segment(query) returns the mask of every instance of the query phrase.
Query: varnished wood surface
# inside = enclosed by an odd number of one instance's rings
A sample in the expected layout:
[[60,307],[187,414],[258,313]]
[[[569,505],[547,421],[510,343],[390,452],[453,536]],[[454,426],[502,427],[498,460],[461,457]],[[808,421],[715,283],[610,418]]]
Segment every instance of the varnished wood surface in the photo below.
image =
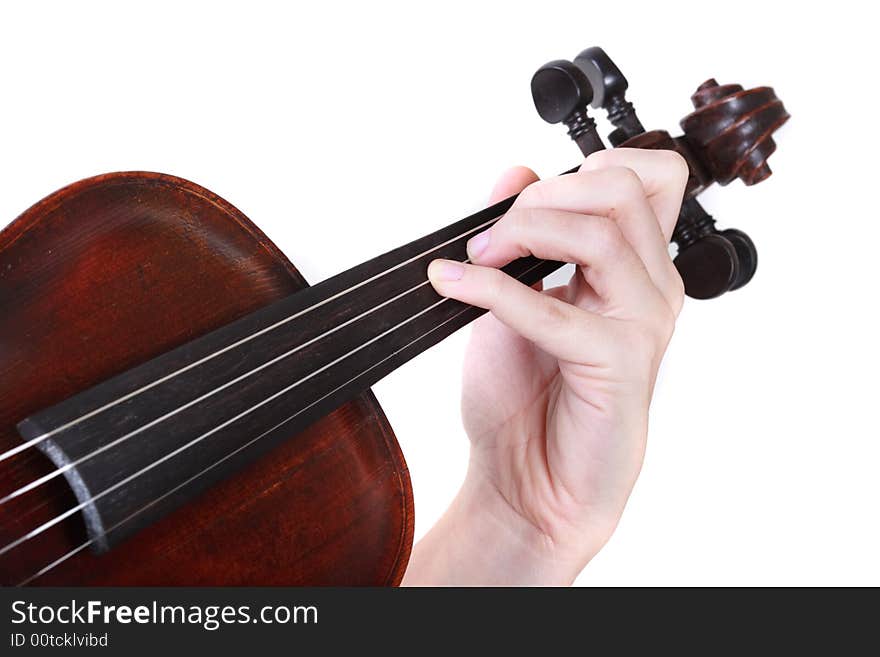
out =
[[[159,174],[127,173],[95,177],[63,189],[32,207],[0,234],[0,452],[21,444],[14,425],[26,416],[301,288],[306,283],[279,251],[244,215],[215,195],[191,183]],[[99,558],[84,550],[35,581],[40,584],[390,584],[401,579],[412,543],[412,496],[408,474],[398,445],[376,400],[367,392],[191,503]],[[82,519],[75,516],[0,558],[2,583],[15,584],[85,541]],[[76,504],[64,480],[58,478],[0,508],[0,541],[3,545]],[[52,470],[50,463],[33,449],[0,464],[0,496]]]

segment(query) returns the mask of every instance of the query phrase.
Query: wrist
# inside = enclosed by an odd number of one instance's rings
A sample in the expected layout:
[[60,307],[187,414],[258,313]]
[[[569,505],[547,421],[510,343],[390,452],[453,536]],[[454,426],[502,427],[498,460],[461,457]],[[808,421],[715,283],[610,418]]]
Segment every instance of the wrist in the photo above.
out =
[[554,585],[558,586],[569,585],[604,543],[604,539],[578,541],[576,546],[544,532],[513,508],[482,473],[471,469],[461,489],[445,514],[423,539],[416,545],[403,584],[428,585]]

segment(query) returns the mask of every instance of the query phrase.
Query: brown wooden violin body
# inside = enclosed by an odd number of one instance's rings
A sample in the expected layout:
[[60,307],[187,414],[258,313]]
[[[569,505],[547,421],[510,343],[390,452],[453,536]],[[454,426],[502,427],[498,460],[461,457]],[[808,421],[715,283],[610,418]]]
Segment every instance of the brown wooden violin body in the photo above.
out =
[[[0,234],[0,453],[22,444],[15,426],[21,419],[135,365],[307,286],[302,276],[266,236],[236,208],[197,185],[170,176],[146,173],[118,173],[87,179],[56,192],[25,212]],[[206,585],[393,584],[400,581],[407,562],[413,535],[412,490],[405,462],[388,422],[371,392],[349,402],[270,454],[108,553],[97,557],[85,548],[31,583],[50,585]],[[9,554],[3,568],[3,584],[16,584],[83,544],[85,535],[80,516],[73,515]],[[0,543],[4,544],[73,506],[75,499],[61,476],[43,485],[39,497],[27,494],[0,507]],[[1,495],[46,474],[55,466],[31,449],[4,461]]]

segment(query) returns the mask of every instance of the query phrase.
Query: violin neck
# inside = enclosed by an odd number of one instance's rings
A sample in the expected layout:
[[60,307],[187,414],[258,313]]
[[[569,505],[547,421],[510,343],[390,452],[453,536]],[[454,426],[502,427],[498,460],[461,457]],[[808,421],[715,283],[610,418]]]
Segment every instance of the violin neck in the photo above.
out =
[[[406,362],[482,314],[484,310],[438,296],[425,276],[429,262],[437,257],[465,261],[467,240],[496,221],[513,204],[515,196],[425,237],[373,259],[253,313],[24,420],[18,427],[25,440],[32,440],[64,473],[78,498],[94,548],[102,551],[166,514],[331,411]],[[530,285],[538,281],[562,265],[529,257],[509,263],[504,271]]]

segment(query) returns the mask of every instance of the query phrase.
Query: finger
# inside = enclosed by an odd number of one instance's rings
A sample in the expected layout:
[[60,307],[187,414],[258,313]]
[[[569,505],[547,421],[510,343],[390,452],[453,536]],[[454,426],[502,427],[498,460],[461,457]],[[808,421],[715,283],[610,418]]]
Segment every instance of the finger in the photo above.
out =
[[627,168],[617,167],[594,170],[546,180],[531,185],[520,195],[509,214],[522,209],[546,207],[580,213],[606,216],[615,220],[644,263],[652,279],[673,307],[680,306],[682,283],[669,255],[668,243],[639,176],[635,171]]
[[605,168],[620,167],[629,168],[637,174],[641,181],[650,204],[659,222],[666,242],[670,240],[676,223],[689,174],[689,168],[683,157],[674,151],[625,148],[619,148],[592,153],[585,161],[580,171],[593,171]]
[[[553,296],[536,291],[495,268],[471,265],[449,260],[435,260],[429,266],[428,275],[436,291],[443,296],[454,298],[469,304],[490,310],[499,320],[546,352],[559,359],[582,362],[588,348],[591,354],[613,354],[612,343],[615,332],[614,320],[591,313],[561,301]],[[602,366],[608,363],[595,363]]]
[[614,167],[553,178],[533,184],[520,195],[512,209],[549,208],[577,213],[606,216],[618,222],[622,231],[651,271],[658,268],[659,255],[665,255],[668,261],[668,246],[639,177],[632,169]]
[[490,205],[521,192],[524,188],[540,179],[533,170],[523,166],[516,166],[504,172],[499,178],[494,187],[490,196]]
[[[498,202],[511,196],[518,194],[529,185],[539,180],[538,176],[532,169],[522,166],[517,166],[509,169],[500,176],[493,189],[488,200],[490,205]],[[543,281],[538,281],[532,287],[540,292],[543,288]]]
[[617,223],[606,217],[580,214],[543,208],[510,212],[490,229],[471,239],[468,244],[469,259],[476,264],[498,268],[515,259],[531,255],[543,259],[573,263],[582,266],[582,274],[589,285],[607,303],[627,311],[627,315],[641,315],[654,309],[660,295],[642,260],[628,241]]

